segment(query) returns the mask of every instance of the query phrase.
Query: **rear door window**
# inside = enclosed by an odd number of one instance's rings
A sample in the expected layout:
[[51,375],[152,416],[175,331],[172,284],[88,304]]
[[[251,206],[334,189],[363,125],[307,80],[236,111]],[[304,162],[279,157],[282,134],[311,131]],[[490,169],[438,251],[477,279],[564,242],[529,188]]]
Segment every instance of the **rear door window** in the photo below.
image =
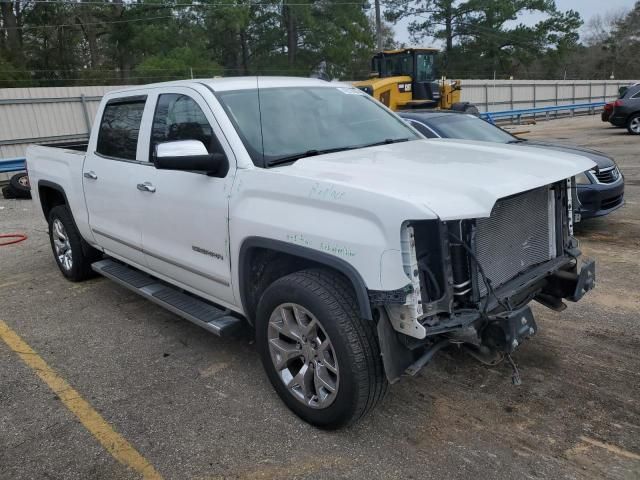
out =
[[110,100],[105,107],[100,124],[96,150],[99,154],[117,159],[136,160],[136,154],[141,121],[147,97],[129,97],[125,98]]

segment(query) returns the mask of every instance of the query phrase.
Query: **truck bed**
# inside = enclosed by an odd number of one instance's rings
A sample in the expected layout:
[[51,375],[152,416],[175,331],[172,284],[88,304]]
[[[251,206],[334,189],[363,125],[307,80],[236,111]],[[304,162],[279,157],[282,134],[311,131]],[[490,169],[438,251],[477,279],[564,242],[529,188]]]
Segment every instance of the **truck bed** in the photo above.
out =
[[88,140],[75,140],[73,141],[62,142],[43,144],[38,144],[41,146],[46,147],[63,149],[68,150],[72,150],[81,152],[86,153],[88,145]]
[[43,189],[55,190],[63,193],[81,233],[91,238],[88,229],[88,216],[85,204],[83,190],[83,167],[88,144],[78,141],[48,145],[33,145],[27,148],[26,157],[26,164],[30,178],[32,197],[36,203],[40,203],[40,196]]

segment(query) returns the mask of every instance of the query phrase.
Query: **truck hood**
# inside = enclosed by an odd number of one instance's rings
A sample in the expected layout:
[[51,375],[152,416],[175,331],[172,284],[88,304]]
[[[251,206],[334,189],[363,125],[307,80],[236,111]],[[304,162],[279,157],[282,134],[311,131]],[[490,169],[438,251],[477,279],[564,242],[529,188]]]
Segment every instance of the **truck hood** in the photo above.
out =
[[293,165],[274,168],[284,175],[308,178],[319,182],[341,186],[346,193],[343,200],[347,202],[349,189],[357,189],[411,203],[416,206],[425,208],[443,220],[488,217],[497,199],[546,185],[571,177],[594,167],[594,162],[585,157],[567,153],[539,148],[451,139],[429,139],[412,141],[310,157],[299,160]]

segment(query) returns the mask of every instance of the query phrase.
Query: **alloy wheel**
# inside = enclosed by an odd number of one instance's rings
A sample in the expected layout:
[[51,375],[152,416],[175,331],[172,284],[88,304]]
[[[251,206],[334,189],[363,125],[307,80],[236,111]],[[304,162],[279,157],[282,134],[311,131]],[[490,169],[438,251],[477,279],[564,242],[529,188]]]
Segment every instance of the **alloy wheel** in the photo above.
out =
[[294,303],[288,303],[278,306],[273,312],[269,320],[267,337],[271,360],[282,382],[293,397],[308,407],[319,409],[327,408],[335,400],[339,385],[339,368],[333,345],[320,321],[310,312],[303,307]]
[[72,250],[67,233],[61,221],[57,217],[53,222],[52,228],[53,232],[52,233],[55,252],[57,258],[60,264],[66,271],[70,271],[73,266]]

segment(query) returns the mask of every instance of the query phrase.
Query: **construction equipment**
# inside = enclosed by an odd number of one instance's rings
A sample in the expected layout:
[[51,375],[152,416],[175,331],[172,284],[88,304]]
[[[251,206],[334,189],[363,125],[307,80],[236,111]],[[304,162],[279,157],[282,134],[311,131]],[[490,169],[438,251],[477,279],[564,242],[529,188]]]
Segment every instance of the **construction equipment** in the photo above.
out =
[[460,80],[448,80],[443,77],[437,79],[435,61],[439,50],[432,48],[402,48],[402,49],[382,51],[373,56],[371,64],[372,73],[370,79],[362,81],[354,82],[354,86],[366,92],[393,110],[438,108],[463,111],[469,113],[478,114],[478,108],[470,102],[460,102],[460,96],[461,84]]

